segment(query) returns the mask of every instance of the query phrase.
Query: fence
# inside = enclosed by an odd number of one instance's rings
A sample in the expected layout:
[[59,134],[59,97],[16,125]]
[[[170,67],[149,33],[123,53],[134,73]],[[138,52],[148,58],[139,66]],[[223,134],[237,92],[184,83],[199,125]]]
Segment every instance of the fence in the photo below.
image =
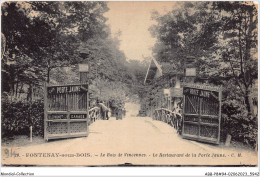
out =
[[181,124],[182,118],[181,114],[177,113],[174,112],[168,109],[164,108],[158,108],[160,109],[155,109],[153,117],[154,120],[162,121],[168,124],[169,124],[176,129],[179,134],[181,134],[181,130],[182,126]]
[[92,124],[94,122],[99,119],[103,119],[101,117],[100,108],[98,107],[94,107],[90,109],[89,110],[89,121],[88,125]]

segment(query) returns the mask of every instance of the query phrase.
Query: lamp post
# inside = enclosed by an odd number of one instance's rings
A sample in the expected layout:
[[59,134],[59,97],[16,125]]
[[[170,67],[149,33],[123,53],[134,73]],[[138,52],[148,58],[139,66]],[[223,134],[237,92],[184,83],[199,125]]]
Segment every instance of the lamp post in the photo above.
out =
[[[85,92],[86,90],[86,94],[84,100],[86,100],[86,104],[87,118],[89,118],[89,96],[88,85],[87,86],[87,88],[85,88],[83,86],[83,84],[88,84],[88,78],[88,74],[89,68],[88,64],[79,64],[79,70],[80,78],[80,82],[82,86],[81,85],[82,90],[84,88]],[[88,126],[88,122],[87,120],[87,124]]]
[[195,62],[195,57],[189,56],[188,56],[185,61],[185,77],[186,82],[194,83],[194,81],[196,76],[197,70],[196,72],[196,67],[194,66]]
[[88,83],[88,73],[89,69],[88,64],[79,64],[79,68],[80,78],[80,83],[83,84]]

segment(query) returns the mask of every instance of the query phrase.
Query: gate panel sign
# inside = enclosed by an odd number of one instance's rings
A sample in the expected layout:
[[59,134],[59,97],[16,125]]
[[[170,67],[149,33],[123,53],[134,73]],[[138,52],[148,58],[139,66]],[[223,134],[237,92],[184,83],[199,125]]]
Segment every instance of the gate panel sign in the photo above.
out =
[[44,139],[48,141],[50,139],[54,139],[74,137],[87,136],[88,134],[88,85],[84,84],[78,84],[76,85],[68,85],[50,86],[46,86],[45,88],[44,111],[45,109],[44,126]]
[[88,85],[71,85],[67,86],[51,86],[47,87],[47,90],[48,94],[55,94],[70,93],[76,93],[80,92],[84,91],[83,92],[87,90],[88,89]]
[[183,87],[184,103],[183,116],[183,120],[182,135],[184,138],[208,142],[212,143],[219,144],[220,138],[220,131],[221,109],[221,88],[217,87],[202,86],[193,84],[191,85],[187,85]]

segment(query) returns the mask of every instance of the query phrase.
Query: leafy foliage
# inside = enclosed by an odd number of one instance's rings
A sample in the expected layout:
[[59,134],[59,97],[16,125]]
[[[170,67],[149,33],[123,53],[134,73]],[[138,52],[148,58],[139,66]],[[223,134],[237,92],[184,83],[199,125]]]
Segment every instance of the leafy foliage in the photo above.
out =
[[193,56],[199,60],[202,56],[207,56],[208,52],[214,50],[215,44],[217,40],[218,33],[216,29],[218,29],[220,25],[220,21],[216,19],[214,12],[209,12],[208,9],[210,5],[209,3],[204,3],[196,2],[194,3],[185,3],[179,8],[171,11],[165,15],[161,15],[157,12],[153,12],[153,18],[157,23],[157,25],[151,26],[150,30],[153,36],[157,38],[157,42],[153,49],[156,58],[159,62],[163,62],[174,63],[174,70],[183,71],[185,60],[188,56]]
[[174,70],[183,72],[185,60],[188,56],[192,56],[196,59],[195,63],[198,73],[197,82],[205,82],[206,79],[210,84],[223,85],[222,116],[222,126],[224,135],[231,134],[234,139],[254,146],[256,142],[257,126],[257,116],[253,112],[253,107],[252,98],[255,93],[255,84],[257,77],[257,21],[258,19],[256,6],[251,2],[185,2],[178,8],[171,11],[165,15],[161,15],[157,12],[153,12],[153,19],[158,23],[150,28],[151,33],[157,38],[157,42],[154,47],[155,57],[161,62],[168,62],[168,64],[175,65]]
[[78,51],[81,41],[86,42],[91,39],[96,37],[105,38],[108,34],[109,30],[105,24],[106,19],[102,16],[108,9],[105,3],[101,2],[5,2],[2,6],[2,33],[6,39],[6,51],[3,56],[2,65],[2,75],[3,73],[2,85],[5,85],[4,91],[16,97],[21,90],[24,90],[24,84],[29,88],[27,92],[29,100],[31,99],[31,90],[33,85],[41,86],[44,81],[51,82],[50,73],[55,68],[67,66],[81,62],[82,58]]
[[16,102],[2,101],[2,114],[1,118],[2,126],[1,124],[2,133],[2,137],[6,137],[14,135],[29,135],[29,127],[32,126],[33,130],[33,135],[36,135],[43,136],[44,122],[43,124],[44,116],[44,105],[43,101],[28,102],[24,102],[20,101]]
[[221,19],[223,22],[221,29],[223,31],[222,44],[220,44],[220,53],[222,62],[228,63],[228,65],[222,66],[222,70],[229,70],[229,72],[226,72],[222,75],[228,76],[234,79],[236,87],[239,87],[239,91],[244,99],[248,113],[254,116],[253,109],[252,100],[250,97],[250,95],[255,86],[255,81],[257,78],[257,74],[258,70],[257,65],[257,57],[256,53],[257,43],[257,23],[258,19],[257,14],[257,10],[254,4],[249,2],[224,2],[222,3],[214,3],[214,9],[218,10],[228,15],[222,15]]
[[94,96],[98,101],[103,101],[110,104],[110,106],[115,107],[119,107],[119,105],[124,105],[126,97],[127,91],[128,91],[126,86],[122,83],[118,82],[112,82],[110,81],[97,78],[98,79],[95,79],[90,87],[91,93],[93,98]]
[[[119,40],[109,37],[110,33],[108,26],[105,24],[106,19],[103,15],[108,9],[106,3],[102,2],[5,2],[2,6],[2,35],[7,40],[2,62],[2,84],[3,88],[2,93],[2,107],[2,124],[3,136],[19,134],[28,134],[29,126],[32,125],[37,134],[42,135],[43,131],[43,102],[32,99],[32,94],[37,87],[40,92],[44,82],[64,84],[79,82],[78,75],[77,63],[88,63],[90,69],[89,74],[90,86],[95,99],[111,102],[115,107],[124,103],[126,96],[125,86],[121,82],[129,82],[133,78],[125,77],[128,75],[125,64],[126,60],[124,55],[119,49]],[[28,102],[24,100],[23,94],[27,95]],[[42,94],[38,99],[42,99]]]

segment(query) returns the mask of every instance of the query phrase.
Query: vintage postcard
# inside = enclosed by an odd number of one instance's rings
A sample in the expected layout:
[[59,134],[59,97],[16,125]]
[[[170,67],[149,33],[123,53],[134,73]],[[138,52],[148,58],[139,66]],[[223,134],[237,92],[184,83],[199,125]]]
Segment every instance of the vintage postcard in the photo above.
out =
[[[137,1],[6,1],[1,4],[1,82],[1,167],[34,166],[55,167],[59,166],[110,167],[142,166],[149,167],[226,167],[235,166],[258,167],[258,26],[258,5],[250,1]],[[256,176],[260,174],[256,173],[242,175]],[[205,174],[211,176],[215,174]]]

